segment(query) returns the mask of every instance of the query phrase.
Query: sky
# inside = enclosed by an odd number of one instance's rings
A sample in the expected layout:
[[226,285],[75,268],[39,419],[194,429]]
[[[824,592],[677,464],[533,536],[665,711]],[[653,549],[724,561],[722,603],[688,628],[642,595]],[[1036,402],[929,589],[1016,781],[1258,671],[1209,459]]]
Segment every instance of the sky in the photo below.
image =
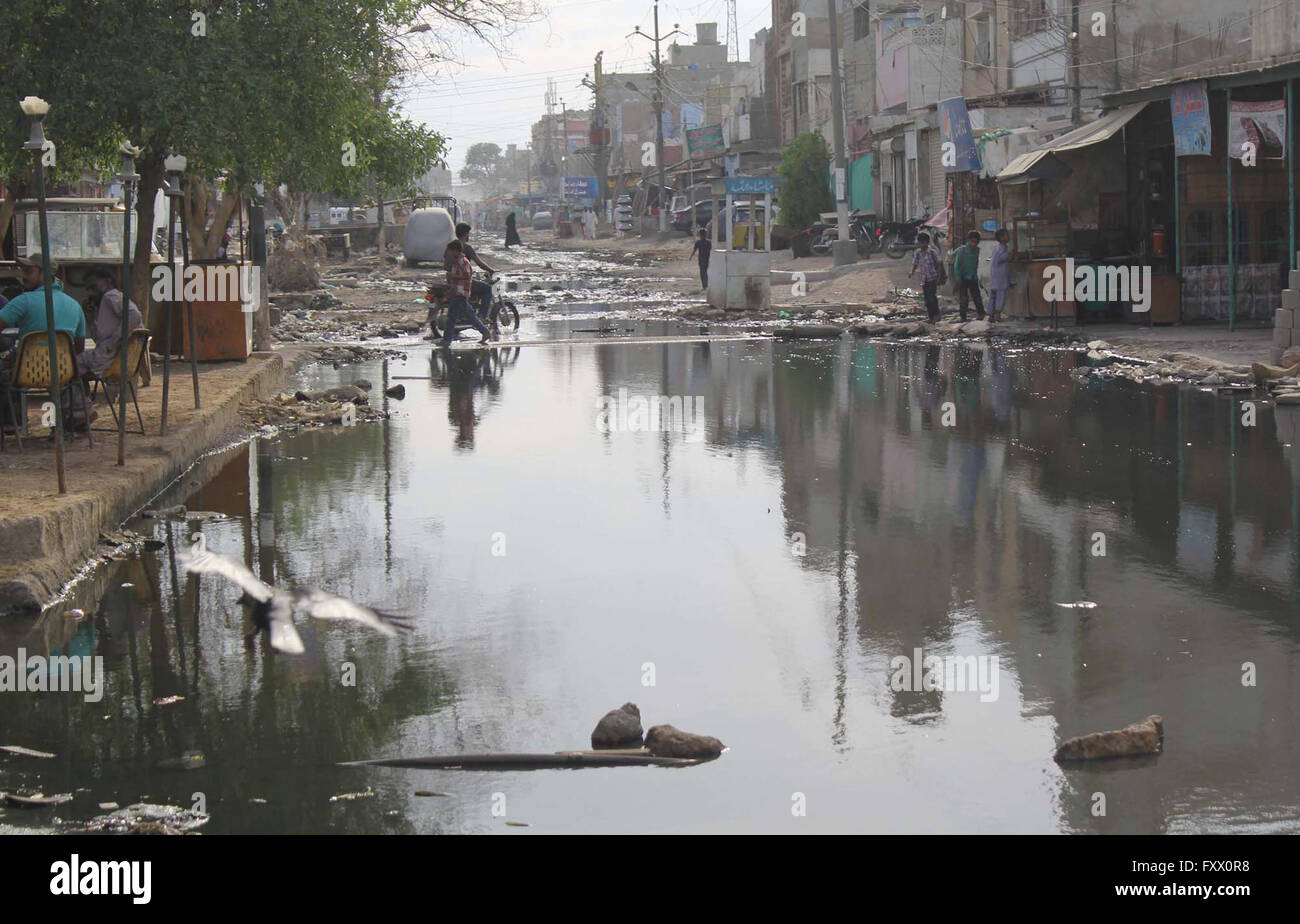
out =
[[[470,145],[480,141],[524,145],[531,140],[531,124],[544,114],[547,78],[555,78],[557,93],[569,109],[586,109],[592,104],[591,92],[580,85],[584,74],[590,75],[596,53],[603,50],[604,70],[646,71],[654,43],[638,36],[627,37],[638,24],[645,33],[653,33],[653,3],[649,0],[539,0],[546,13],[542,20],[516,28],[500,58],[486,43],[460,40],[460,64],[443,67],[445,75],[417,81],[403,96],[403,108],[410,117],[449,137],[448,167],[458,173]],[[719,42],[726,42],[727,3],[723,0],[664,0],[660,5],[660,31],[667,34],[676,22],[687,35],[676,39],[685,44],[694,43],[696,22],[717,22]],[[755,32],[769,24],[771,0],[736,0],[741,60],[748,59],[748,42]]]

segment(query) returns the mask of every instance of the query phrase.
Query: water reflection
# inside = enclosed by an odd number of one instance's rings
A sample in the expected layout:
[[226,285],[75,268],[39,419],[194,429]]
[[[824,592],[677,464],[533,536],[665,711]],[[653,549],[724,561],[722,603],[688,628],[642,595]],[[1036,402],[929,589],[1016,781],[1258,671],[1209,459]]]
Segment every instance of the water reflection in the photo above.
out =
[[[103,570],[78,591],[92,619],[47,643],[105,655],[110,693],[95,707],[51,695],[6,701],[0,737],[60,754],[53,768],[0,764],[0,786],[87,787],[80,801],[211,798],[215,830],[505,830],[488,808],[494,792],[507,794],[510,816],[549,831],[1090,831],[1295,830],[1300,824],[1296,736],[1297,426],[1288,409],[1260,408],[1255,426],[1242,426],[1240,402],[1193,390],[1070,380],[1073,354],[930,345],[706,343],[577,346],[421,354],[391,366],[308,373],[316,387],[362,375],[408,386],[386,422],[251,444],[177,491],[177,499],[230,517],[200,524],[144,523],[166,546]],[[336,760],[463,750],[549,750],[582,746],[599,714],[631,698],[646,719],[717,735],[733,748],[721,761],[683,773],[630,770],[514,775],[347,771]],[[267,582],[311,584],[420,619],[415,637],[399,643],[333,627],[307,636],[308,654],[291,660],[249,641],[233,589],[177,573],[173,551],[194,530],[221,552],[243,556]],[[1063,772],[1050,759],[1058,737],[1120,726],[1155,711],[1166,716],[1166,752],[1154,760]],[[706,409],[703,441],[675,432],[601,432],[595,400],[623,390],[639,395],[700,396]],[[971,691],[892,689],[890,659],[914,653],[999,657],[1000,698],[987,704]],[[153,769],[157,759],[200,748],[209,766],[180,776]],[[329,795],[370,786],[374,798],[330,804]],[[1110,816],[1092,817],[1092,792],[1107,792]],[[791,793],[808,795],[809,817],[790,816]],[[458,792],[455,801],[413,797],[422,788]],[[1054,605],[1081,598],[1100,604],[1088,614]],[[1242,686],[1242,663],[1254,663],[1261,683]],[[357,686],[340,683],[342,665],[356,665]],[[10,625],[0,641],[7,652],[21,640]]]

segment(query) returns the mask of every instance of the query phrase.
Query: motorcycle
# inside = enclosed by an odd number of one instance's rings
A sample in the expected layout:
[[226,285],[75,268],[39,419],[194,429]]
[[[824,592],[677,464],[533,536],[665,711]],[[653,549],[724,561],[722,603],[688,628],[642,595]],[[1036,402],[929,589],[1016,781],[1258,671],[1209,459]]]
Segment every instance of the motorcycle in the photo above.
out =
[[881,247],[891,259],[900,259],[916,247],[916,235],[931,217],[927,214],[921,217],[906,222],[896,223],[887,223],[882,226],[883,232],[881,239]]

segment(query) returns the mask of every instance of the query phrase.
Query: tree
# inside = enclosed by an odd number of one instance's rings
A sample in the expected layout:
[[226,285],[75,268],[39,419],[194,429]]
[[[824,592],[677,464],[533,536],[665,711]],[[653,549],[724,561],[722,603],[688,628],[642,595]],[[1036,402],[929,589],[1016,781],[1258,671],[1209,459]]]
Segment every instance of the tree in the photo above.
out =
[[831,157],[827,142],[818,132],[805,132],[796,137],[783,153],[777,174],[785,180],[780,191],[780,223],[793,228],[803,228],[818,220],[820,213],[831,210],[833,204],[827,182],[827,172]]
[[499,177],[503,164],[501,147],[495,143],[481,142],[471,145],[466,154],[465,165],[459,172],[461,179],[470,182],[478,182],[490,190]]
[[[186,205],[194,257],[212,256],[239,199],[257,183],[304,192],[385,190],[404,185],[440,161],[445,142],[437,132],[401,118],[393,96],[403,80],[447,52],[448,35],[458,29],[481,38],[502,34],[526,17],[531,0],[214,0],[199,10],[187,0],[5,0],[0,6],[0,86],[13,89],[9,96],[40,95],[50,103],[49,133],[58,145],[60,165],[88,164],[103,174],[116,172],[116,145],[125,138],[142,147],[136,226],[151,229],[155,195],[163,180],[162,161],[172,149],[187,156],[191,192]],[[0,183],[24,176],[21,115],[14,103],[0,100],[0,141]],[[133,299],[146,306],[150,244],[148,233],[138,235],[133,261]],[[207,198],[218,187],[224,195],[210,226],[206,220]],[[420,51],[406,35],[424,30],[437,51]],[[426,18],[454,27],[432,30]]]

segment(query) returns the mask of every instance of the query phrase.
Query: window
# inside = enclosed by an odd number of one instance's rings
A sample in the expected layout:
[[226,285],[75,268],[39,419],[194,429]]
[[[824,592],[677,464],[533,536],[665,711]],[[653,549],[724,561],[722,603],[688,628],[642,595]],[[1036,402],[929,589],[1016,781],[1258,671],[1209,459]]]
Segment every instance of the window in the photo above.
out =
[[987,67],[994,65],[992,39],[993,32],[988,14],[981,14],[973,18],[974,46],[974,63]]
[[1055,3],[1051,4],[1053,8],[1050,12],[1048,0],[1011,0],[1011,31],[1013,38],[1022,38],[1052,28],[1055,18],[1049,14],[1054,11]]
[[870,12],[868,3],[863,2],[853,8],[853,37],[854,41],[866,39],[869,35],[870,29]]

